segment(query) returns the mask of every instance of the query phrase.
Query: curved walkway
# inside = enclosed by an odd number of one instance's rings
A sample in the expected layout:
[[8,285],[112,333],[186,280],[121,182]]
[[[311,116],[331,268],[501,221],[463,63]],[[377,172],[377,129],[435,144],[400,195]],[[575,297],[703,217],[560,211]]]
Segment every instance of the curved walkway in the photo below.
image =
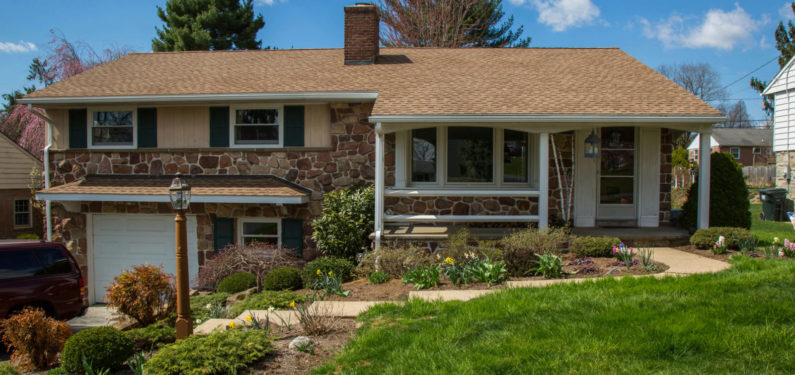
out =
[[[729,263],[670,248],[654,248],[654,259],[669,266],[665,272],[650,275],[634,276],[635,277],[655,277],[676,276],[693,274],[718,272],[730,267]],[[271,324],[280,325],[299,325],[298,317],[294,311],[277,311],[271,312],[255,310],[245,312],[234,319],[213,319],[209,320],[195,329],[196,334],[208,333],[217,328],[225,326],[233,321],[237,324],[248,324],[245,317],[252,315],[263,322],[268,317]],[[397,302],[395,301],[316,301],[308,309],[314,309],[318,315],[341,317],[355,317],[377,303]],[[435,290],[415,291],[409,292],[409,298],[419,298],[427,300],[439,300],[448,301],[455,300],[464,301],[502,290],[502,288],[495,288],[486,290]],[[554,284],[565,283],[577,283],[596,278],[573,278],[566,279],[531,280],[511,281],[506,283],[506,287],[542,287]]]

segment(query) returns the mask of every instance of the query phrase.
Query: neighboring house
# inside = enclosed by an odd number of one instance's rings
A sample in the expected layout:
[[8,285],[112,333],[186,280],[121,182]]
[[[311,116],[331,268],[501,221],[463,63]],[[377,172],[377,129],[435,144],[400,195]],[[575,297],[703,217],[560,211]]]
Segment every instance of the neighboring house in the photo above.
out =
[[[134,53],[28,95],[19,101],[46,110],[53,143],[47,157],[52,170],[51,186],[37,196],[54,202],[54,238],[65,242],[87,269],[91,299],[100,300],[110,279],[126,267],[144,262],[161,263],[173,273],[173,213],[167,202],[167,184],[177,171],[190,176],[193,194],[188,220],[191,273],[213,252],[228,243],[261,240],[303,251],[306,258],[312,257],[311,222],[320,212],[324,193],[360,183],[376,185],[375,245],[386,239],[412,239],[433,244],[440,236],[416,234],[412,228],[448,225],[542,227],[557,223],[562,216],[553,149],[559,152],[558,163],[575,174],[563,179],[574,180],[572,223],[576,226],[619,225],[656,227],[670,224],[670,157],[674,137],[682,131],[711,132],[712,125],[723,120],[721,113],[617,48],[507,48],[503,49],[379,48],[379,20],[374,5],[345,6],[345,48],[339,49],[164,53]],[[703,185],[700,227],[707,227],[708,178]],[[585,154],[586,140],[601,148],[594,156]]]
[[0,177],[0,217],[0,239],[14,239],[22,235],[34,234],[42,238],[42,215],[33,205],[33,198],[30,187],[32,182],[31,173],[36,167],[41,168],[42,162],[33,155],[4,134],[0,133]]
[[774,106],[773,122],[774,134],[774,150],[776,162],[776,186],[780,188],[787,188],[789,192],[789,198],[795,198],[795,187],[792,180],[792,171],[795,166],[795,111],[791,110],[795,100],[795,74],[794,69],[795,57],[786,64],[770,82],[761,95],[773,96]]
[[[773,155],[773,129],[726,128],[714,128],[710,140],[710,148],[712,152],[728,153],[732,155],[737,162],[744,166],[764,166],[775,163],[775,159]],[[699,158],[699,151],[700,137],[698,135],[688,147],[689,160],[698,162]]]

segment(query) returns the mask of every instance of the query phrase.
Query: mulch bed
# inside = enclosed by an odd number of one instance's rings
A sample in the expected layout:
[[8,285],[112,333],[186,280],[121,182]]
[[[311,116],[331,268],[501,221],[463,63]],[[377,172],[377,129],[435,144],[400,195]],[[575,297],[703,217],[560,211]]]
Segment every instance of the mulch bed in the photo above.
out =
[[[738,254],[742,254],[740,251],[730,250],[723,254],[713,254],[711,250],[707,249],[705,250],[696,248],[695,246],[690,245],[677,247],[675,249],[691,253],[705,257],[722,261],[727,262],[729,258],[733,255]],[[764,257],[763,253],[759,251],[754,252],[747,252],[746,255],[753,257]]]

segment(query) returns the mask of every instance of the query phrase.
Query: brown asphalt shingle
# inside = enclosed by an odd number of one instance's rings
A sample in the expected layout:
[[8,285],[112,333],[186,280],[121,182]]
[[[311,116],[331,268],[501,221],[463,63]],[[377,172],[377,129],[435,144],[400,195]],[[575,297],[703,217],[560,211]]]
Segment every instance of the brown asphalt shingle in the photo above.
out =
[[719,112],[650,68],[617,48],[582,49],[578,48],[516,48],[492,49],[383,48],[377,65],[343,65],[343,49],[190,52],[170,53],[135,53],[30,94],[27,98],[100,96],[215,94],[362,91],[379,91],[372,115],[423,114],[585,114],[608,115],[719,115]]
[[[294,185],[280,179],[270,176],[185,176],[186,180],[191,187],[191,194],[195,196],[207,195],[212,196],[252,196],[295,197],[308,196],[309,192],[305,189]],[[80,180],[40,191],[40,193],[71,194],[119,194],[142,195],[167,195],[173,176],[152,177],[146,176],[100,176],[92,175]]]

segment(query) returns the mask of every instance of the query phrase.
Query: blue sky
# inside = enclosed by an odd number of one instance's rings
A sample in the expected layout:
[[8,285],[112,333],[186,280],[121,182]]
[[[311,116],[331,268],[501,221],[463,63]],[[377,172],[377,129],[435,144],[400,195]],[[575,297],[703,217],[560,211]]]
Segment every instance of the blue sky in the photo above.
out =
[[[721,75],[723,83],[727,85],[779,55],[774,46],[773,32],[778,22],[793,16],[786,1],[768,0],[719,1],[715,0],[625,0],[619,1],[597,0],[503,0],[506,15],[514,15],[517,24],[525,25],[525,35],[533,38],[532,47],[618,47],[653,68],[663,64],[690,62],[705,62],[711,64]],[[30,61],[36,56],[46,56],[51,28],[61,32],[71,41],[84,42],[98,51],[108,47],[118,46],[141,52],[150,51],[155,27],[160,25],[155,6],[164,4],[165,0],[147,2],[143,0],[83,1],[42,0],[32,1],[0,0],[3,4],[0,19],[0,91],[4,94],[27,84],[25,78]],[[255,9],[264,16],[266,27],[258,34],[265,44],[283,49],[341,47],[343,43],[343,5],[353,5],[354,0],[255,0]],[[745,99],[751,118],[760,119],[764,117],[757,93],[748,87],[748,77],[727,88],[731,99]],[[753,74],[765,80],[771,79],[778,70],[777,62],[772,62]]]

